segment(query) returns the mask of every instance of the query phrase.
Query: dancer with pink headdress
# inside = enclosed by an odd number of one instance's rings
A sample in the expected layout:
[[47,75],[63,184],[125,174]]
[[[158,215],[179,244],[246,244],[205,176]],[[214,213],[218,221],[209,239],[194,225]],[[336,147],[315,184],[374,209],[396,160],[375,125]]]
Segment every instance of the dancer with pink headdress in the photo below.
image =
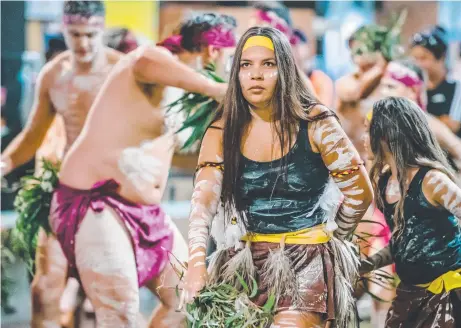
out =
[[59,182],[53,197],[50,222],[68,260],[71,274],[80,280],[95,308],[97,327],[137,327],[136,319],[139,309],[139,286],[146,286],[160,298],[161,303],[151,319],[151,327],[178,327],[184,317],[175,311],[177,299],[174,287],[180,282],[173,269],[169,264],[169,254],[173,253],[179,260],[187,260],[187,247],[179,231],[160,206],[170,167],[174,146],[176,130],[166,127],[165,118],[167,114],[162,106],[166,87],[175,87],[221,100],[228,85],[210,80],[175,58],[166,48],[169,43],[181,48],[182,52],[194,55],[202,51],[219,55],[223,47],[232,47],[235,43],[234,29],[235,21],[227,16],[204,14],[192,17],[183,24],[178,35],[163,42],[162,46],[142,46],[126,55],[114,68],[91,110],[83,132],[70,150],[62,164]]

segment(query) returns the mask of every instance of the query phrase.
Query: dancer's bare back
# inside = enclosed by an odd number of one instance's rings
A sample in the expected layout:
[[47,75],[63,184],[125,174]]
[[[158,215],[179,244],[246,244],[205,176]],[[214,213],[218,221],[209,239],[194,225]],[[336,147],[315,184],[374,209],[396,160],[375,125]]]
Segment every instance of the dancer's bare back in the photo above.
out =
[[[91,109],[83,130],[62,165],[60,178],[62,183],[78,189],[89,189],[99,180],[114,179],[121,185],[119,192],[122,197],[141,204],[154,204],[160,202],[166,183],[174,149],[172,133],[166,133],[164,126],[164,110],[161,105],[164,90],[167,85],[188,89],[188,83],[199,82],[200,86],[193,91],[212,95],[214,86],[205,78],[185,66],[179,66],[167,50],[156,47],[141,47],[126,56],[114,67]],[[146,82],[155,80],[156,84]],[[186,74],[198,74],[191,77]],[[181,69],[186,69],[184,74]]]

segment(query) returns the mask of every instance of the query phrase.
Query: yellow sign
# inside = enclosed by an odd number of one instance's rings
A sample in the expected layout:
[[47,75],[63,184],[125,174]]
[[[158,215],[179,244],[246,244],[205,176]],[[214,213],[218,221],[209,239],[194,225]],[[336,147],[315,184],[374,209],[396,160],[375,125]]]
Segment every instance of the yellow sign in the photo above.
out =
[[151,0],[153,1],[136,1],[138,0],[125,1],[105,0],[106,12],[106,27],[123,27],[127,28],[136,34],[141,34],[154,41],[157,41],[158,35],[158,25],[159,1]]

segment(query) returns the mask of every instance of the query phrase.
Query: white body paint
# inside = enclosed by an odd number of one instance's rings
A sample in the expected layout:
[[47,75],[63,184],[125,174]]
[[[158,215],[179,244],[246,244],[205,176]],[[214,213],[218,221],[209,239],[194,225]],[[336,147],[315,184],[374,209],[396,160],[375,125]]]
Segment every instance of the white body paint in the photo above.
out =
[[[217,169],[213,169],[214,181],[208,179],[206,180],[201,180],[197,182],[192,197],[192,208],[190,216],[189,231],[189,247],[190,257],[194,256],[199,249],[206,249],[209,234],[209,230],[213,217],[217,210],[219,199],[221,195],[222,183],[222,173]],[[198,176],[203,169],[196,174]]]
[[[328,160],[325,164],[329,171],[339,173],[348,170],[357,165],[358,154],[334,117],[319,121],[315,126],[313,137],[314,141],[321,151],[322,157]],[[345,197],[338,211],[338,221],[335,222],[327,221],[327,230],[339,228],[339,234],[344,235],[354,227],[366,211],[363,200],[365,190],[358,185],[360,176],[356,174],[346,174],[346,175],[334,177],[333,180],[336,185],[336,190],[330,187],[326,194],[334,203],[333,195],[339,191]]]
[[138,283],[135,258],[130,236],[124,224],[110,207],[106,207],[101,213],[96,213],[89,209],[82,222],[79,231],[75,237],[76,263],[82,280],[85,286],[87,295],[95,306],[96,312],[97,327],[102,328],[123,327],[136,328],[137,314],[139,310]]
[[443,173],[439,171],[433,170],[428,172],[427,177],[429,178],[428,182],[429,186],[435,185],[433,192],[434,198],[440,202],[443,207],[457,217],[457,218],[461,225],[461,189]]
[[150,141],[145,141],[138,147],[131,147],[123,150],[119,159],[118,163],[120,171],[131,181],[136,188],[142,191],[145,185],[145,184],[154,185],[160,178],[159,176],[162,163],[159,159],[152,155],[153,143]]

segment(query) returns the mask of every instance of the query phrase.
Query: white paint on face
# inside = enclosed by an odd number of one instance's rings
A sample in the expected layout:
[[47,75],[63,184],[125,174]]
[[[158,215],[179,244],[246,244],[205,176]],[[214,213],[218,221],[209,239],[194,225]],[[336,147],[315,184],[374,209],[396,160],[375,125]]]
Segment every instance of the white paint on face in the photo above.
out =
[[64,24],[63,33],[66,44],[72,53],[76,61],[83,63],[89,63],[95,58],[96,54],[104,48],[103,37],[104,28],[101,26],[97,26],[90,24]]
[[[261,106],[266,106],[273,96],[278,79],[278,69],[274,51],[262,46],[255,46],[247,49],[243,52],[240,60],[239,79],[240,84],[244,98],[251,104],[256,107]],[[261,89],[253,89],[256,87]]]
[[253,79],[261,78],[265,80],[270,80],[279,78],[278,77],[278,73],[277,71],[273,72],[261,72],[255,71],[257,72],[250,72],[242,73],[240,77],[240,78],[244,80],[249,81]]

